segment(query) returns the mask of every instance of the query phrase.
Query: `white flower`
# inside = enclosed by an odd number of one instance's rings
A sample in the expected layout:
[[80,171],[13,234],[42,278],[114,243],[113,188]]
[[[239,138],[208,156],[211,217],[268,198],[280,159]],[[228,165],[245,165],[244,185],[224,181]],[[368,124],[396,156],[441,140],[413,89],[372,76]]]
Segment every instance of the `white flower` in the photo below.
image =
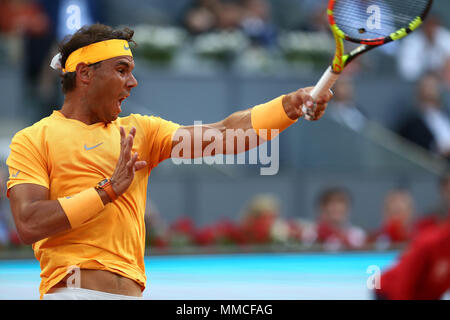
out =
[[361,228],[355,227],[351,227],[349,231],[348,232],[348,240],[351,246],[357,248],[361,247],[365,244],[366,238],[366,234]]
[[174,50],[182,46],[186,38],[186,32],[180,28],[172,27],[159,26],[145,25],[139,25],[134,28],[135,32],[134,39],[140,46],[150,46],[162,50]]
[[208,55],[228,53],[235,54],[242,51],[248,47],[249,43],[248,39],[244,36],[242,32],[237,31],[233,32],[222,31],[222,32],[211,33],[203,35],[200,35],[196,37],[193,44],[195,51],[199,54]]
[[335,47],[334,41],[328,34],[321,32],[289,32],[285,31],[280,35],[279,40],[279,45],[283,52],[288,53],[311,53],[309,54],[319,53],[328,54],[333,52]]
[[274,241],[283,243],[288,241],[289,239],[289,225],[284,221],[280,219],[277,219],[272,226],[270,231],[271,239]]

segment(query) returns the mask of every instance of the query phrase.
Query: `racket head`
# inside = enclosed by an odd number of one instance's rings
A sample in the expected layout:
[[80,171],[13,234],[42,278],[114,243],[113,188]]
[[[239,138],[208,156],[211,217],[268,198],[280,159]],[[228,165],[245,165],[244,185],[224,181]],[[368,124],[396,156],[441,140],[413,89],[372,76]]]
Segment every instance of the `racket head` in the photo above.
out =
[[[433,0],[330,0],[327,11],[330,27],[336,40],[336,53],[332,67],[334,72],[341,73],[345,66],[357,56],[378,46],[403,38],[415,30],[421,25],[428,14],[433,4]],[[344,40],[345,40],[363,45],[348,54],[344,54]]]
[[379,45],[402,38],[419,27],[427,16],[433,4],[433,0],[330,0],[327,12],[330,25],[341,32],[345,40],[357,43],[371,45]]

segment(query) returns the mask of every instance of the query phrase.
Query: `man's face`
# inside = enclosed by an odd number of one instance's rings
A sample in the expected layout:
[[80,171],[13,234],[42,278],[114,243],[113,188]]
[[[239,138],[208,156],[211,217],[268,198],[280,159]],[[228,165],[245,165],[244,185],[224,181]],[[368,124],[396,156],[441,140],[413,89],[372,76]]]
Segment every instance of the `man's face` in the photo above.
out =
[[440,24],[440,20],[435,17],[430,17],[424,25],[424,27],[423,31],[425,35],[429,42],[434,43],[436,38],[436,34]]
[[341,226],[347,223],[349,215],[349,203],[344,199],[336,197],[337,198],[330,199],[327,203],[322,205],[321,212],[321,218],[328,223],[337,226]]
[[384,212],[386,220],[393,220],[400,221],[405,224],[409,223],[413,215],[414,209],[413,205],[413,201],[410,195],[405,193],[399,193],[393,193],[388,196],[385,203],[385,212]]
[[440,92],[440,84],[437,78],[429,75],[422,78],[419,84],[419,98],[423,106],[439,108],[440,106],[441,93]]
[[124,100],[129,97],[132,88],[136,87],[138,83],[132,73],[135,65],[133,57],[127,56],[122,56],[104,61],[97,66],[92,66],[93,76],[87,92],[88,101],[91,103],[91,111],[97,115],[99,121],[109,123],[117,119],[122,110],[121,106]]

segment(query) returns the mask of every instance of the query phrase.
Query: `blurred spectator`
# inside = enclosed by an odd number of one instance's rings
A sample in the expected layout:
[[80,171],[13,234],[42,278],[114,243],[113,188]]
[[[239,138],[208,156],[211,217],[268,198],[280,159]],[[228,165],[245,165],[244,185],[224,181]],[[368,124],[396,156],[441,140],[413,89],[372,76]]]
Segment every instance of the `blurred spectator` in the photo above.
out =
[[345,190],[341,188],[331,188],[325,190],[319,195],[318,206],[317,241],[324,246],[325,250],[335,251],[350,248],[360,248],[365,244],[366,238],[366,233],[361,228],[351,225],[349,218],[350,218],[351,201],[350,194]]
[[8,53],[8,60],[14,64],[22,64],[23,60],[27,58],[26,44],[26,39],[31,37],[40,38],[44,37],[48,31],[50,22],[42,7],[36,1],[28,0],[0,0],[0,35],[4,35],[2,39]]
[[414,214],[414,201],[410,193],[404,190],[395,190],[388,193],[384,200],[383,213],[383,220],[381,229],[374,234],[372,240],[379,246],[383,246],[383,248],[388,248],[391,244],[407,242],[410,238],[411,234],[412,221]]
[[47,13],[46,9],[42,1],[34,0],[0,0],[0,29],[10,35],[20,38],[20,42],[22,43],[20,51],[16,52],[22,68],[25,82],[24,90],[25,104],[30,107],[27,111],[35,117],[34,113],[40,113],[41,109],[48,110],[49,106],[45,106],[41,98],[41,87],[40,85],[44,83],[41,78],[41,73],[44,61],[47,57],[51,46],[53,42],[51,31],[53,22]]
[[22,34],[24,46],[23,51],[24,52],[22,65],[25,83],[24,90],[25,104],[28,108],[28,116],[31,121],[47,116],[62,102],[62,98],[59,84],[60,80],[58,74],[50,69],[49,65],[54,54],[56,43],[61,40],[67,35],[76,32],[83,24],[91,24],[96,21],[101,22],[99,6],[99,1],[77,0],[20,0],[33,9],[35,17],[32,21],[40,22],[39,32],[26,32]]
[[398,56],[398,64],[400,73],[406,80],[415,81],[428,72],[437,72],[442,70],[446,61],[450,56],[450,33],[446,28],[441,25],[440,19],[436,16],[429,16],[425,22],[422,28],[405,39],[402,42]]
[[272,235],[271,233],[272,229],[280,215],[280,204],[278,199],[276,196],[269,194],[260,194],[252,198],[245,211],[241,221],[241,225],[242,231],[247,243],[264,244],[270,243],[272,240]]
[[32,0],[0,0],[0,33],[22,36],[25,35],[42,36],[48,31],[49,25],[49,20],[39,4]]
[[276,42],[276,31],[274,26],[271,21],[271,8],[269,3],[265,0],[244,0],[243,8],[244,12],[243,17],[240,24],[245,34],[252,40],[254,44],[262,46],[273,46]]
[[184,19],[183,23],[188,31],[194,34],[199,34],[211,31],[216,27],[217,23],[216,11],[216,7],[219,5],[218,0],[196,0],[187,10],[185,16],[182,18]]
[[217,21],[217,29],[220,30],[232,31],[238,29],[242,20],[244,12],[242,4],[242,0],[220,0],[220,7],[217,7],[218,11],[216,12],[218,20]]
[[414,225],[414,237],[429,228],[442,224],[450,219],[450,172],[448,172],[442,176],[439,182],[440,196],[441,199],[439,204],[436,207],[429,211],[429,213],[417,220]]
[[433,74],[426,74],[420,81],[418,85],[418,93],[417,110],[406,118],[399,126],[398,132],[401,136],[422,147],[428,150],[446,157],[450,157],[450,120],[442,102],[439,78]]
[[376,290],[376,298],[386,300],[420,300],[431,299],[436,300],[441,299],[450,286],[450,221],[444,224],[432,227],[422,233],[414,240],[403,254],[397,264],[382,274],[380,282],[380,288]]
[[366,117],[360,110],[355,100],[354,94],[355,90],[352,78],[349,76],[341,76],[334,88],[335,97],[330,103],[327,114],[336,121],[356,131],[361,131],[366,123]]
[[318,5],[316,9],[313,9],[311,15],[309,15],[307,21],[302,21],[302,24],[300,25],[300,29],[305,31],[318,32],[322,32],[330,34],[331,38],[331,33],[328,20],[328,15],[327,13],[328,5],[325,3]]
[[443,105],[440,87],[440,79],[434,74],[426,74],[420,81],[418,85],[418,102],[417,104],[418,110],[408,118],[401,126],[399,130],[400,135],[423,147],[428,150],[432,151],[447,157],[450,150],[450,123],[448,115]]
[[186,11],[183,23],[190,33],[196,35],[208,32],[217,31],[229,31],[242,30],[255,44],[263,46],[270,46],[276,44],[276,31],[274,26],[271,21],[271,6],[267,0],[197,0]]
[[199,34],[212,31],[225,30],[233,30],[238,29],[243,16],[243,9],[241,1],[237,0],[196,0],[186,11],[183,22],[188,31],[194,34]]

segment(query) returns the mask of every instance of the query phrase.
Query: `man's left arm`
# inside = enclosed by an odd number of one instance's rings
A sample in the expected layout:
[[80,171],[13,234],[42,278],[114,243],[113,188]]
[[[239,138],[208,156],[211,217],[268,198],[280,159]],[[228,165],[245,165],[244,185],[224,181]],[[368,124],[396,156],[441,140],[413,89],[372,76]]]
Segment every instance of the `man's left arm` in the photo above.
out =
[[203,157],[207,147],[214,143],[222,147],[210,149],[206,156],[214,156],[218,154],[238,154],[250,150],[271,139],[304,116],[303,105],[307,108],[308,119],[312,121],[319,120],[324,114],[328,103],[334,95],[330,92],[319,98],[315,104],[310,94],[312,87],[298,90],[289,94],[285,95],[265,104],[234,113],[225,119],[216,123],[197,126],[184,126],[179,128],[173,137],[172,152],[172,157],[190,159]]

